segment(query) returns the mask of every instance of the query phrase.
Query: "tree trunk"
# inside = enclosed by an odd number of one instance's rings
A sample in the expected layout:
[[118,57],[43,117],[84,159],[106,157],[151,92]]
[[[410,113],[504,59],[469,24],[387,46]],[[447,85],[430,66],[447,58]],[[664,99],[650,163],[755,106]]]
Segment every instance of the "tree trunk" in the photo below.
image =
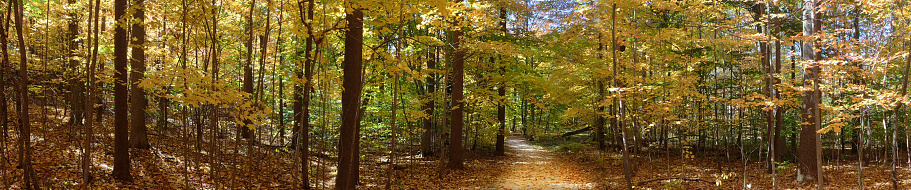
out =
[[[605,118],[604,114],[605,108],[602,103],[604,100],[605,95],[603,82],[601,78],[596,76],[597,77],[593,77],[593,80],[596,80],[598,92],[597,96],[598,96],[597,100],[599,100],[595,102],[596,111],[595,112],[596,115],[595,120],[595,140],[599,150],[604,150],[606,147],[604,138],[605,134],[604,130]],[[603,43],[601,39],[601,35],[599,31],[598,42],[598,47],[597,52],[599,60],[603,59],[602,50],[603,52]]]
[[[248,93],[249,97],[247,97],[248,100],[252,99],[254,95],[253,72],[252,63],[253,65],[253,40],[254,42],[253,16],[254,8],[257,0],[253,0],[250,4],[249,10],[249,14],[247,20],[248,25],[245,32],[248,32],[248,38],[245,44],[247,52],[246,53],[246,61],[243,67],[243,79],[242,88],[244,92]],[[253,122],[248,120],[244,120],[242,125],[238,125],[239,136],[243,138],[249,138],[253,135],[251,131],[250,132],[249,125]]]
[[147,103],[144,90],[138,86],[144,76],[144,73],[146,68],[144,51],[145,43],[144,8],[144,0],[133,0],[134,12],[133,16],[136,20],[132,27],[131,32],[132,46],[133,44],[132,52],[131,67],[132,71],[130,75],[131,95],[130,97],[131,101],[130,113],[131,117],[130,122],[130,146],[134,148],[145,149],[150,147],[147,137],[147,132],[145,110]]
[[[7,104],[8,97],[6,93],[7,81],[12,80],[9,74],[10,67],[9,48],[4,47],[8,47],[9,25],[11,18],[11,6],[7,6],[7,9],[6,13],[0,13],[0,24],[0,46],[5,48],[0,48],[2,52],[2,60],[0,60],[0,126],[2,126],[2,137],[4,149],[6,140],[9,138],[9,123],[8,102]],[[4,183],[7,180],[5,171],[3,171]],[[4,154],[4,159],[7,159],[6,155]]]
[[[5,161],[8,160],[8,156],[6,152],[6,143],[9,138],[8,113],[8,108],[6,90],[8,80],[12,80],[8,76],[10,60],[9,58],[8,47],[8,36],[10,15],[12,11],[10,6],[7,6],[6,14],[0,13],[0,39],[0,46],[5,48],[0,48],[2,52],[2,60],[0,60],[0,125],[3,131],[0,134],[2,137],[2,143],[0,143],[0,151],[4,151],[2,159]],[[3,165],[4,171],[0,171],[0,175],[2,175],[3,181],[3,185],[7,185],[9,181],[6,171],[10,170],[5,163]]]
[[[284,144],[284,138],[286,129],[285,124],[284,110],[285,106],[284,99],[285,101],[284,87],[284,83],[285,77],[282,73],[282,75],[278,76],[278,93],[277,97],[279,110],[277,114],[277,118],[279,121],[279,144]],[[284,68],[284,57],[283,32],[283,21],[282,16],[280,16],[278,22],[278,31],[277,42],[276,42],[278,50],[277,49],[278,62],[273,67],[277,66],[280,68]],[[284,14],[284,5],[283,1],[280,1],[279,10],[279,15],[285,15]],[[296,188],[296,185],[291,187]]]
[[[424,113],[428,116],[424,118],[422,122],[423,126],[423,131],[421,137],[421,152],[423,157],[433,156],[432,140],[433,136],[433,117],[435,105],[435,98],[431,96],[436,92],[435,80],[436,76],[435,74],[430,74],[426,79],[426,86],[427,84],[425,95],[432,95],[430,96],[424,96],[431,99],[424,103],[423,107]],[[427,69],[436,69],[436,64],[435,60],[436,54],[431,53],[429,54],[434,57],[427,61]]]
[[[211,83],[214,84],[218,81],[220,69],[218,42],[218,27],[217,23],[218,13],[216,7],[208,10],[212,16],[211,25],[209,40],[209,51],[208,58],[211,63]],[[213,103],[208,106],[210,134],[210,143],[209,158],[210,163],[220,163],[218,146],[219,122],[219,103]],[[221,170],[221,164],[215,164],[215,166],[210,169],[210,174],[216,184],[214,189],[218,189],[222,186],[215,177]],[[216,4],[215,0],[213,0],[212,5]]]
[[[308,0],[307,17],[311,22],[307,24],[307,28],[308,36],[306,40],[305,59],[305,86],[303,94],[303,106],[301,123],[303,130],[300,134],[301,149],[304,149],[302,157],[304,163],[309,163],[309,142],[310,120],[310,115],[311,93],[313,90],[313,74],[314,58],[313,54],[314,34],[313,30],[314,10],[314,0]],[[303,168],[304,180],[304,189],[310,189],[308,166],[304,164]]]
[[[74,126],[78,126],[83,122],[84,114],[85,102],[83,102],[85,96],[84,92],[85,86],[76,72],[72,72],[73,76],[70,76],[70,80],[68,81],[70,104],[72,111],[68,122]],[[76,12],[69,13],[67,38],[67,43],[69,68],[74,71],[78,68],[79,61],[72,58],[78,55],[78,49],[79,44],[77,40],[79,33],[77,16]],[[68,0],[68,4],[75,6],[76,2],[75,0]]]
[[527,117],[528,107],[528,103],[526,99],[526,95],[527,89],[523,89],[520,99],[521,99],[521,115],[521,121],[522,125],[521,129],[523,137],[527,137]]
[[[463,113],[464,107],[463,99],[464,75],[464,52],[460,49],[462,33],[461,29],[456,28],[453,33],[452,39],[453,57],[453,72],[452,95],[452,105],[453,107],[451,115],[451,130],[449,156],[448,168],[459,169],[463,168],[463,153],[462,131],[464,123],[464,117]],[[458,18],[457,17],[454,26],[459,26]],[[456,3],[461,3],[463,0],[456,0]]]
[[[801,54],[804,60],[808,61],[805,71],[804,80],[804,87],[809,88],[813,90],[804,92],[802,112],[802,122],[800,135],[799,159],[797,181],[803,184],[817,184],[818,188],[822,188],[821,145],[820,135],[815,131],[819,130],[820,122],[820,112],[819,103],[821,99],[821,93],[819,89],[819,81],[820,68],[818,62],[821,58],[821,54],[815,51],[815,42],[811,41],[807,41],[802,44],[802,50]],[[820,4],[815,0],[804,0],[803,27],[803,36],[811,36],[821,29],[821,14],[815,8]]]
[[[773,155],[775,160],[781,160],[781,156],[787,154],[787,149],[785,145],[785,141],[782,135],[782,130],[784,127],[784,117],[783,115],[788,109],[779,105],[775,105],[775,123],[776,123],[774,131],[774,148],[775,150]],[[782,66],[781,65],[781,46],[780,35],[778,31],[780,26],[780,21],[776,21],[776,34],[779,34],[779,40],[776,40],[775,55],[775,71],[774,69],[775,76],[780,76]],[[781,77],[775,77],[773,80],[773,87],[774,93],[773,97],[776,99],[781,99],[781,93],[774,87],[781,83]]]
[[127,88],[127,65],[128,59],[127,55],[128,47],[128,38],[125,21],[127,5],[127,0],[115,0],[114,4],[115,18],[118,24],[115,25],[114,40],[114,62],[115,66],[114,79],[114,95],[115,103],[114,110],[115,114],[114,123],[114,168],[112,174],[114,178],[125,181],[131,181],[130,170],[129,136],[128,105],[129,96]]
[[[860,189],[864,189],[864,144],[857,144],[857,183]],[[864,134],[860,131],[863,131],[866,126],[865,125],[866,116],[867,112],[866,107],[860,111],[860,129],[857,129],[857,141],[862,142],[864,141]]]
[[[622,91],[618,90],[617,92],[618,98],[617,97],[618,107],[617,105],[619,116],[617,126],[621,133],[622,137],[622,158],[625,180],[627,189],[631,189],[633,188],[631,180],[632,180],[633,170],[630,161],[627,143],[627,138],[625,122],[624,107],[622,99]],[[612,87],[619,88],[623,86],[618,77],[619,73],[618,66],[617,48],[616,28],[615,24],[616,20],[617,5],[614,3],[611,8],[611,49],[613,66],[614,80],[612,80]]]
[[359,130],[358,128],[360,120],[359,113],[360,107],[359,103],[362,91],[362,68],[363,14],[362,10],[358,7],[353,7],[353,11],[346,13],[346,18],[348,25],[348,29],[345,33],[345,49],[343,67],[343,88],[345,89],[342,93],[342,117],[339,141],[339,157],[338,172],[335,189],[356,189],[358,177],[359,141]]
[[[397,119],[396,114],[398,106],[397,103],[399,91],[399,73],[392,73],[394,82],[393,87],[393,94],[391,115],[391,127],[390,150],[389,162],[387,169],[387,177],[385,182],[386,184],[385,189],[392,189],[392,182],[395,177],[394,172],[396,156],[397,127]],[[396,47],[396,54],[398,54],[399,48],[400,47]]]
[[29,82],[28,78],[27,55],[27,46],[25,45],[23,29],[24,22],[23,21],[23,0],[16,0],[14,5],[16,13],[15,12],[17,38],[20,62],[19,71],[19,104],[20,136],[19,134],[21,155],[20,164],[23,170],[23,182],[27,190],[28,189],[40,189],[38,186],[38,181],[31,163],[31,147],[30,143],[31,131],[30,121],[28,109],[29,105],[29,99],[27,86]]
[[[773,97],[773,85],[771,73],[772,71],[770,57],[769,43],[766,41],[759,41],[758,44],[760,51],[760,63],[763,74],[764,89],[765,96],[770,98]],[[777,154],[774,148],[775,146],[775,133],[774,133],[776,126],[775,112],[774,108],[765,111],[766,130],[768,135],[767,142],[770,148],[769,155],[770,153],[769,160],[765,167],[766,172],[770,174],[774,172],[774,160],[777,160]],[[762,20],[763,16],[766,11],[766,6],[762,3],[755,3],[751,8],[753,15],[753,20],[764,24],[756,24],[756,32],[759,33],[765,34],[769,28],[767,23]]]
[[[506,72],[505,67],[501,62],[500,70],[501,80],[500,84],[497,88],[498,94],[501,99],[498,104],[497,114],[499,125],[498,133],[496,137],[495,152],[496,155],[505,155],[505,149],[506,117],[506,111],[505,107],[506,103],[506,85],[505,76]],[[507,13],[505,8],[500,8],[499,20],[500,28],[505,37],[508,33],[506,27]]]
[[[93,110],[96,93],[95,86],[96,83],[95,68],[98,63],[97,59],[98,55],[99,38],[98,36],[100,32],[99,30],[100,0],[94,0],[94,8],[91,8],[93,4],[91,0],[89,4],[90,12],[90,21],[95,22],[90,24],[90,34],[95,36],[89,36],[89,43],[92,45],[91,54],[88,65],[86,67],[87,75],[86,73],[87,94],[85,98],[85,110]],[[91,156],[92,149],[91,144],[94,138],[93,128],[94,123],[93,114],[86,114],[84,130],[85,134],[83,145],[83,158],[82,162],[83,176],[83,189],[87,190],[91,188],[92,173],[91,166],[93,162]]]

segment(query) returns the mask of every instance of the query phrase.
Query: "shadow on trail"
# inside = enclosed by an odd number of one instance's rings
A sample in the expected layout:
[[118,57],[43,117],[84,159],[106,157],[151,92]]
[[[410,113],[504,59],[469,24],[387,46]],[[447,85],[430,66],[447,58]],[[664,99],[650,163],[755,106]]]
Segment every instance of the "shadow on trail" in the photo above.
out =
[[566,161],[559,158],[551,152],[530,144],[524,138],[517,136],[511,136],[506,142],[508,149],[506,160],[507,171],[496,177],[497,184],[491,188],[510,189],[592,189],[596,187],[586,176],[579,165]]

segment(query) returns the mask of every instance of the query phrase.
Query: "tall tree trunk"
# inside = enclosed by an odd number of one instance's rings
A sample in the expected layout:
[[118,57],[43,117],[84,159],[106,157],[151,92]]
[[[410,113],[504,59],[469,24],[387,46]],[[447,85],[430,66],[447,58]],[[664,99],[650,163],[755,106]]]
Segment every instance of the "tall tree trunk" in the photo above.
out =
[[[452,103],[453,107],[451,115],[451,132],[450,140],[451,142],[449,152],[450,153],[448,166],[449,168],[458,169],[463,168],[463,150],[462,133],[464,122],[464,117],[463,113],[464,109],[463,97],[464,77],[464,51],[460,47],[461,38],[463,34],[462,30],[460,28],[456,28],[453,32],[452,42],[453,52],[453,64]],[[454,26],[459,26],[459,19],[457,15]],[[456,0],[456,3],[461,3],[463,0]]]
[[[9,137],[8,104],[8,97],[6,93],[7,81],[13,80],[9,76],[10,64],[9,51],[8,44],[9,30],[12,8],[8,5],[5,13],[0,13],[0,38],[0,45],[2,53],[2,60],[0,60],[0,126],[2,126],[2,134],[3,145],[5,146],[6,141]],[[6,182],[6,172],[2,171],[4,182]],[[5,153],[3,159],[7,159]]]
[[[763,74],[764,89],[765,96],[770,98],[773,97],[773,85],[771,73],[772,71],[770,59],[769,42],[760,40],[758,44],[760,51],[760,61],[759,65],[761,66]],[[777,159],[775,151],[773,147],[775,147],[775,142],[774,133],[776,124],[774,108],[764,111],[765,115],[766,127],[768,136],[769,152],[769,161],[765,167],[766,172],[770,174],[774,172],[774,160]],[[766,34],[768,28],[768,23],[763,21],[763,17],[767,9],[764,3],[756,3],[752,5],[751,10],[753,13],[753,21],[763,23],[755,25],[757,33]]]
[[[243,91],[249,94],[248,100],[253,98],[254,94],[254,88],[253,79],[254,81],[252,63],[253,65],[253,57],[252,55],[253,51],[254,31],[253,14],[256,2],[256,0],[252,0],[250,4],[249,10],[249,14],[247,19],[248,27],[245,29],[248,33],[248,38],[245,44],[247,52],[246,58],[247,59],[243,67],[243,83],[242,85]],[[245,119],[243,122],[243,125],[238,125],[238,131],[242,138],[249,138],[253,135],[248,125],[249,125],[253,122]]]
[[131,181],[130,168],[129,137],[128,104],[129,96],[127,86],[127,65],[128,59],[127,55],[128,47],[128,38],[125,21],[127,5],[127,0],[115,0],[114,3],[115,20],[119,24],[115,25],[114,40],[114,62],[115,66],[114,79],[114,95],[115,103],[114,110],[115,114],[114,123],[114,168],[112,174],[114,178],[125,181]]
[[[528,126],[527,122],[528,108],[527,91],[527,87],[523,89],[523,90],[520,98],[522,103],[522,111],[521,115],[522,125],[522,135],[527,138],[527,126]],[[602,119],[600,123],[604,123]]]
[[[435,82],[436,84],[436,74],[431,74],[426,77],[426,88],[425,97],[431,99],[424,103],[423,107],[424,113],[428,116],[424,118],[422,122],[423,126],[423,131],[421,137],[421,152],[423,157],[433,156],[433,150],[432,146],[433,142],[433,117],[435,105],[435,100],[436,98],[432,96],[436,91]],[[427,62],[427,69],[436,69],[436,64],[435,59],[437,55],[434,53],[429,53],[432,57]]]
[[127,5],[127,0],[115,0],[114,4],[115,20],[119,24],[115,25],[114,40],[114,62],[115,66],[114,79],[114,95],[115,103],[114,110],[115,114],[114,123],[114,168],[112,174],[116,179],[127,181],[131,181],[130,169],[129,136],[128,106],[129,96],[127,86],[127,65],[128,59],[127,55],[128,47],[128,38],[125,21]]
[[[801,54],[803,58],[807,62],[805,67],[804,86],[813,90],[804,92],[802,112],[802,122],[800,136],[799,159],[797,181],[804,184],[815,183],[822,189],[821,144],[820,135],[816,132],[819,128],[820,124],[820,112],[819,103],[821,99],[821,93],[819,89],[819,75],[821,70],[817,61],[821,61],[821,53],[815,51],[816,47],[814,41],[807,41],[802,44],[802,49]],[[803,27],[803,36],[811,36],[821,29],[821,13],[816,8],[820,4],[815,0],[804,0]]]
[[359,176],[358,171],[359,147],[359,130],[358,128],[360,120],[359,113],[360,107],[359,103],[362,91],[362,61],[363,23],[363,12],[359,6],[351,4],[353,11],[346,13],[346,20],[348,24],[348,29],[345,33],[345,49],[343,67],[343,82],[342,101],[342,110],[339,143],[339,163],[335,189],[356,189],[357,181]]
[[133,17],[135,20],[131,30],[132,47],[132,52],[130,82],[132,92],[130,96],[131,101],[130,114],[130,146],[134,148],[145,149],[150,147],[147,135],[146,119],[145,110],[147,103],[144,90],[138,86],[144,76],[146,68],[145,62],[146,58],[144,54],[145,42],[144,5],[144,0],[133,0],[134,12]]
[[[505,67],[502,62],[499,68],[501,77],[500,85],[497,88],[498,94],[501,99],[498,104],[497,114],[499,125],[498,134],[497,132],[495,150],[496,155],[505,155],[505,150],[506,116],[506,111],[505,106],[507,102],[506,99],[506,94]],[[508,34],[506,27],[507,15],[506,9],[501,7],[500,9],[499,18],[500,29],[503,33],[504,37]]]
[[[621,133],[622,137],[622,158],[625,180],[627,189],[633,189],[632,181],[633,170],[630,161],[627,143],[627,138],[625,122],[624,107],[622,99],[622,91],[617,91],[618,98],[614,98],[618,102],[617,111],[619,114],[618,124],[617,126]],[[612,87],[619,88],[623,86],[618,77],[619,73],[618,64],[619,59],[617,53],[618,44],[616,36],[616,28],[615,24],[616,20],[617,5],[614,3],[611,8],[611,48],[614,78],[612,81]]]
[[[88,92],[85,98],[85,110],[93,110],[96,93],[95,86],[96,83],[95,68],[98,63],[97,59],[98,55],[99,27],[100,0],[95,0],[93,4],[91,0],[89,4],[90,12],[90,21],[95,22],[90,24],[90,34],[95,36],[89,36],[89,43],[92,45],[91,54],[88,65],[86,67],[86,78],[87,90]],[[91,144],[94,138],[93,128],[94,123],[93,114],[85,114],[86,118],[85,118],[83,150],[82,166],[83,172],[83,189],[87,190],[91,189],[92,173],[91,167],[92,163],[91,152],[93,151]],[[94,3],[94,9],[92,6]]]
[[[284,144],[284,138],[286,129],[285,124],[284,110],[285,106],[284,82],[285,78],[284,73],[278,75],[278,80],[278,95],[277,97],[279,110],[277,116],[279,123],[279,144]],[[280,70],[285,67],[284,64],[284,53],[283,36],[283,32],[284,10],[284,1],[280,0],[279,5],[278,29],[277,44],[277,48],[278,63],[276,64]],[[295,188],[297,186],[291,186]]]
[[302,100],[302,110],[300,115],[298,116],[300,121],[299,133],[295,133],[294,136],[296,137],[295,142],[301,142],[294,145],[295,146],[301,146],[301,165],[303,177],[304,189],[310,189],[309,176],[309,169],[307,163],[309,163],[309,144],[310,118],[311,93],[313,90],[313,74],[314,58],[313,54],[314,36],[313,28],[314,8],[315,0],[308,0],[307,11],[307,19],[302,19],[307,21],[305,25],[307,32],[306,44],[304,54],[305,61],[304,72],[305,81]]
[[[863,139],[862,130],[864,129],[864,125],[863,121],[866,113],[866,106],[860,109],[861,113],[859,118],[860,124],[860,128],[856,130],[857,135],[854,143],[854,147],[857,151],[858,161],[858,185],[860,190],[864,190],[863,175],[863,146],[860,145]],[[854,16],[853,25],[854,32],[853,36],[854,40],[859,40],[860,35],[859,22],[860,4],[855,4]],[[866,78],[859,77],[861,82],[865,84]],[[864,91],[862,97],[866,97],[866,91]],[[908,61],[911,61],[910,57]]]
[[[775,118],[774,141],[773,145],[775,150],[773,155],[775,160],[781,160],[781,156],[786,154],[787,149],[785,145],[785,141],[782,135],[782,130],[784,127],[784,118],[783,114],[788,109],[779,105],[776,105],[774,111],[775,109]],[[782,67],[781,62],[781,36],[779,31],[781,20],[776,20],[775,34],[780,36],[775,43],[775,68],[773,72],[775,73],[773,80],[773,84],[772,88],[774,91],[773,97],[776,99],[781,99],[781,93],[777,90],[776,86],[781,83],[781,78],[776,76],[780,76]]]
[[[394,82],[393,87],[393,94],[391,114],[391,127],[390,150],[389,162],[387,169],[387,177],[385,182],[386,184],[385,189],[392,189],[392,182],[395,177],[394,172],[396,156],[397,127],[397,113],[399,93],[399,74],[397,71],[396,73],[392,73]],[[400,47],[396,46],[396,56],[399,56],[398,53]]]
[[[857,151],[858,159],[858,181],[859,189],[864,189],[863,176],[863,168],[864,154],[863,150],[864,146],[863,144],[860,144],[856,145],[858,149]],[[861,114],[859,118],[860,127],[857,132],[857,141],[860,141],[858,142],[854,142],[856,143],[863,142],[864,138],[863,139],[864,134],[860,131],[864,130],[865,126],[866,109],[864,107],[861,111]]]
[[[218,8],[212,7],[214,8],[209,9],[212,20],[207,22],[211,22],[211,28],[206,30],[210,31],[209,40],[209,49],[208,60],[211,64],[211,83],[214,84],[219,80],[220,65],[219,58],[218,29]],[[209,114],[210,139],[210,163],[220,163],[218,145],[219,123],[219,103],[214,103],[208,106]],[[215,177],[221,169],[220,164],[216,164],[210,171],[210,177],[215,178],[215,189],[219,189],[222,185]],[[216,0],[212,0],[212,6],[217,5]]]
[[[85,105],[83,101],[85,97],[84,90],[85,86],[76,72],[72,72],[73,76],[70,76],[70,80],[68,81],[70,104],[72,111],[70,116],[69,123],[75,126],[79,125],[83,122]],[[79,44],[77,40],[79,33],[77,16],[76,12],[69,13],[67,37],[68,59],[69,68],[75,71],[79,65],[79,61],[72,58],[78,55],[77,54]],[[75,0],[68,0],[68,4],[75,6],[76,2]]]
[[[592,78],[596,81],[598,91],[597,98],[598,101],[594,103],[596,108],[595,115],[596,113],[595,122],[595,140],[598,146],[598,150],[603,150],[606,148],[605,141],[604,137],[605,137],[604,127],[605,121],[604,110],[605,112],[605,107],[602,102],[603,102],[605,98],[605,94],[603,81],[604,80],[597,76]],[[601,38],[601,34],[599,31],[598,38],[598,47],[597,52],[599,60],[603,59],[602,51],[604,47],[603,42]]]
[[16,0],[15,6],[16,28],[20,62],[19,71],[19,109],[20,143],[21,158],[20,162],[23,170],[23,182],[27,190],[28,189],[40,189],[38,186],[38,181],[31,163],[31,144],[30,146],[31,133],[30,118],[28,110],[29,104],[29,99],[27,86],[29,82],[28,78],[27,55],[27,46],[25,45],[23,29],[23,10],[24,8],[22,0]]
[[[304,86],[298,83],[294,83],[293,96],[293,101],[292,108],[293,116],[292,116],[294,123],[292,129],[291,146],[290,144],[291,149],[297,149],[300,144],[299,141],[301,131],[300,130],[304,123],[302,115],[303,109],[303,101]],[[303,79],[304,75],[305,65],[306,61],[303,62],[297,61],[294,68],[294,74],[296,79]],[[301,53],[298,51],[299,55]]]

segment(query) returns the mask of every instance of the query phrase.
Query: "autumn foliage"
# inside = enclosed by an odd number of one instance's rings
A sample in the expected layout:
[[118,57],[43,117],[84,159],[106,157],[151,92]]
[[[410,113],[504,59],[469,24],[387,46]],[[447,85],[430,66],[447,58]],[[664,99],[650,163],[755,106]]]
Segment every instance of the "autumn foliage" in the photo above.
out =
[[794,189],[815,188],[846,189],[905,189],[911,161],[911,132],[908,122],[911,16],[911,7],[904,0],[575,0],[201,0],[12,0],[0,2],[0,188],[21,189],[459,189],[481,188],[518,189]]

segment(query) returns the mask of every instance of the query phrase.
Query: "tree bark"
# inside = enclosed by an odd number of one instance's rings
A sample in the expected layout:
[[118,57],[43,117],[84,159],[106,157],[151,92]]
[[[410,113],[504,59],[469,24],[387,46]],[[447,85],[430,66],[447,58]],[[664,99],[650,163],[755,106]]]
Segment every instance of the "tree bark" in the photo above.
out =
[[[502,62],[499,68],[501,79],[500,85],[497,88],[498,95],[501,99],[498,104],[497,114],[499,125],[498,134],[497,132],[495,147],[495,155],[505,155],[505,150],[506,116],[506,111],[505,107],[506,103],[506,83],[505,78],[506,72],[505,67]],[[507,13],[505,8],[500,8],[499,19],[500,29],[503,33],[504,37],[508,34],[506,27]]]
[[[773,68],[771,68],[769,42],[760,40],[758,44],[760,51],[760,60],[759,65],[761,66],[763,74],[764,92],[766,97],[771,98],[774,96],[774,87],[771,74]],[[770,148],[768,162],[765,167],[766,172],[770,174],[774,172],[774,160],[778,160],[777,154],[774,147],[776,147],[775,135],[776,121],[774,108],[765,111],[766,130],[768,135],[767,142]],[[753,13],[753,19],[755,22],[759,22],[764,24],[757,24],[755,27],[757,33],[765,34],[769,28],[768,23],[763,21],[762,19],[767,9],[764,3],[758,3],[758,2],[752,5],[751,10]]]
[[[2,130],[3,144],[5,146],[5,142],[9,137],[8,130],[9,132],[8,101],[7,103],[8,97],[6,93],[7,81],[12,80],[9,74],[10,67],[9,48],[5,48],[9,45],[8,39],[9,35],[9,25],[11,18],[11,7],[7,6],[6,14],[0,13],[0,24],[0,47],[4,47],[4,48],[0,48],[2,52],[2,60],[0,60],[0,126],[2,126]],[[3,174],[4,182],[6,182],[6,172],[2,172]],[[7,159],[5,153],[3,159]]]
[[[783,155],[788,154],[786,146],[785,141],[782,135],[782,130],[784,127],[784,118],[783,113],[787,112],[787,108],[779,105],[775,105],[775,118],[774,141],[773,145],[775,150],[773,155],[775,160],[782,160],[781,157]],[[779,34],[779,38],[775,41],[775,63],[774,76],[780,76],[782,66],[781,65],[781,44],[779,31],[780,29],[780,20],[776,21],[776,25],[775,34]],[[781,83],[781,77],[773,77],[773,84],[772,88],[774,91],[773,97],[776,99],[781,99],[781,94],[776,86]]]
[[[392,189],[392,181],[395,177],[394,172],[396,156],[397,127],[397,114],[396,114],[398,106],[397,101],[399,97],[399,73],[392,73],[394,82],[393,87],[393,94],[391,114],[391,127],[390,150],[389,162],[387,169],[387,177],[385,182],[386,184],[385,189]],[[400,47],[396,47],[396,54],[398,54],[399,48]]]
[[[820,122],[820,112],[819,103],[821,99],[821,93],[819,89],[819,75],[821,70],[817,61],[821,61],[821,54],[815,51],[815,41],[807,41],[802,44],[802,55],[804,60],[807,61],[805,68],[804,83],[804,88],[812,88],[812,90],[804,92],[802,112],[802,122],[800,136],[799,159],[797,181],[804,184],[817,184],[818,188],[822,188],[821,145],[820,135],[815,131],[819,130]],[[820,4],[815,0],[804,0],[803,27],[803,36],[811,36],[821,29],[821,14],[815,8]]]
[[[214,7],[205,11],[210,11],[212,20],[207,21],[211,23],[211,28],[206,30],[211,33],[208,35],[209,39],[209,54],[206,55],[208,60],[211,64],[211,83],[214,84],[218,82],[220,69],[218,35],[218,9]],[[209,119],[208,119],[210,130],[210,141],[209,158],[211,163],[220,163],[219,154],[218,139],[217,137],[219,133],[219,103],[216,102],[208,105],[209,112],[208,113]],[[210,177],[213,177],[220,172],[222,166],[220,164],[216,164],[210,171]],[[218,182],[217,178],[215,178],[215,189],[219,189],[222,184]],[[216,1],[212,0],[212,5],[217,5]]]
[[[100,0],[95,0],[93,4],[91,0],[89,4],[90,12],[90,21],[95,22],[90,24],[90,34],[95,36],[89,36],[89,43],[92,45],[91,54],[88,65],[86,67],[87,74],[86,75],[87,92],[85,99],[85,110],[93,110],[96,93],[95,82],[96,84],[95,68],[98,63],[97,59],[98,55],[99,38],[98,36],[100,32],[99,30]],[[92,173],[91,166],[92,162],[91,153],[93,151],[91,144],[94,138],[93,128],[94,123],[93,114],[86,114],[84,130],[85,134],[83,145],[82,170],[83,168],[83,189],[87,190],[91,189]],[[91,7],[94,3],[94,8]]]
[[[74,76],[70,76],[69,85],[68,84],[69,90],[70,106],[72,110],[69,123],[75,126],[79,125],[83,122],[85,107],[83,101],[85,97],[84,91],[85,89],[85,84],[80,79],[77,72],[72,72]],[[77,54],[79,44],[77,40],[79,33],[77,16],[76,12],[69,13],[67,37],[68,56],[69,68],[76,71],[80,61],[72,58],[78,55]],[[75,6],[76,2],[75,0],[68,0],[68,4]]]
[[[618,90],[617,94],[619,98],[617,98],[618,106],[615,106],[620,110],[616,110],[619,114],[618,123],[618,129],[620,130],[622,137],[622,159],[625,179],[627,189],[633,189],[632,180],[633,170],[630,161],[627,143],[627,138],[625,122],[624,107],[622,99],[622,91]],[[611,8],[611,49],[613,66],[614,76],[614,80],[612,80],[612,87],[617,88],[622,87],[623,83],[619,82],[618,74],[619,76],[618,63],[619,59],[617,53],[618,49],[617,48],[616,28],[615,24],[616,20],[617,5],[614,3]]]
[[114,38],[114,62],[115,66],[114,79],[114,96],[115,102],[114,109],[115,115],[114,120],[114,168],[112,174],[115,179],[126,181],[132,181],[130,170],[129,136],[128,105],[127,74],[127,65],[128,59],[127,55],[128,47],[128,37],[126,29],[125,17],[127,6],[127,0],[114,0],[114,6],[115,20],[119,24],[115,25]]
[[[254,34],[253,23],[253,14],[256,0],[252,0],[250,4],[249,10],[249,14],[247,18],[248,27],[245,29],[248,33],[248,38],[245,44],[247,52],[246,53],[246,61],[243,67],[243,81],[242,88],[244,92],[248,93],[249,97],[246,98],[249,100],[254,96],[253,71],[252,65],[253,63],[253,55],[252,57],[253,49]],[[252,135],[252,133],[248,126],[253,122],[248,120],[244,120],[242,125],[238,125],[238,130],[240,137],[245,138],[250,138]]]
[[27,190],[28,189],[40,189],[38,186],[38,181],[31,163],[31,146],[30,142],[31,132],[31,128],[29,119],[29,99],[27,86],[29,82],[27,64],[27,47],[25,44],[23,29],[23,10],[24,8],[22,0],[15,0],[15,6],[16,28],[20,62],[19,71],[19,109],[20,143],[20,148],[21,154],[20,165],[23,170],[23,182]]
[[358,177],[359,141],[359,132],[358,125],[360,121],[359,114],[360,107],[359,103],[362,91],[362,68],[363,16],[363,11],[358,7],[352,7],[353,11],[346,13],[346,20],[348,24],[348,29],[345,34],[345,47],[343,67],[343,88],[345,89],[342,93],[342,117],[339,141],[339,163],[335,189],[356,189]]
[[131,72],[130,77],[131,93],[130,97],[131,101],[130,114],[130,146],[134,148],[144,149],[148,149],[150,146],[147,135],[145,108],[147,107],[147,101],[144,90],[138,85],[144,77],[144,73],[146,69],[145,62],[146,58],[144,54],[145,42],[144,5],[144,0],[133,0],[134,11],[133,18],[136,19],[131,30],[132,47]]
[[314,0],[308,0],[307,16],[307,20],[305,24],[307,31],[306,45],[304,53],[305,63],[304,71],[305,81],[302,102],[302,111],[300,116],[300,132],[293,135],[296,137],[295,142],[301,142],[299,143],[295,143],[295,146],[301,146],[302,170],[304,186],[304,189],[310,189],[309,176],[309,169],[306,163],[309,163],[309,144],[310,118],[311,93],[313,90],[313,71],[314,61],[313,50],[314,36],[313,29],[314,7]]
[[[592,80],[596,80],[598,92],[597,96],[597,100],[594,107],[596,108],[595,115],[596,113],[595,122],[595,140],[598,146],[599,150],[603,150],[606,148],[605,141],[604,137],[605,137],[604,127],[605,123],[605,118],[604,114],[605,108],[602,103],[605,98],[604,86],[603,81],[600,77],[596,76]],[[599,31],[598,42],[598,50],[597,48],[598,60],[604,59],[602,53],[604,46],[602,41],[600,32]]]
[[[431,99],[424,103],[423,107],[424,113],[428,116],[424,118],[422,122],[423,126],[423,131],[421,137],[421,152],[423,157],[433,156],[433,150],[432,146],[433,142],[433,117],[435,106],[435,97],[431,97],[436,91],[435,82],[436,84],[436,74],[431,74],[426,77],[426,88],[425,95],[430,95],[424,97]],[[435,69],[436,65],[435,59],[437,55],[433,53],[429,53],[433,57],[427,61],[427,69]]]
[[[449,160],[448,167],[454,169],[459,169],[463,168],[463,150],[462,133],[464,122],[464,114],[463,116],[464,106],[463,100],[464,96],[463,92],[464,82],[464,52],[460,48],[461,37],[463,33],[460,28],[455,28],[452,37],[453,42],[451,44],[453,48],[453,64],[452,103],[453,107],[451,115],[451,130],[449,155]],[[460,24],[458,16],[456,16],[454,26],[459,26]],[[456,0],[456,3],[461,3],[463,0]]]

